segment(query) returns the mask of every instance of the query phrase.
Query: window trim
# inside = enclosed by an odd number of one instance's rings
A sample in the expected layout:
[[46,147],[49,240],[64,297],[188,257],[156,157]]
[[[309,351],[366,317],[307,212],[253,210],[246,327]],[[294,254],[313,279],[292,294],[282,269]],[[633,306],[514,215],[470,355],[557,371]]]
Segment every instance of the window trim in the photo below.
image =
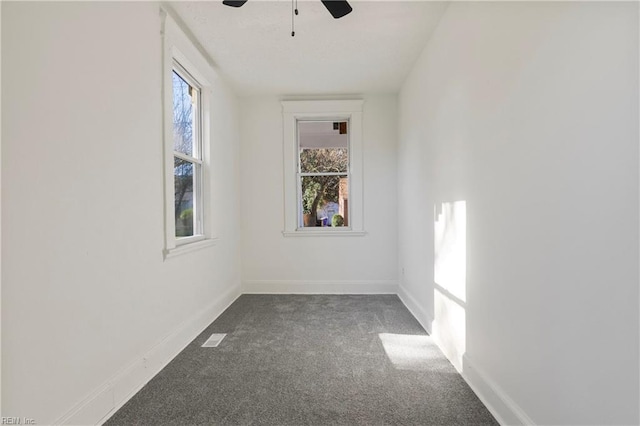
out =
[[[214,245],[217,241],[211,216],[212,210],[212,199],[210,179],[211,123],[211,83],[217,77],[204,56],[200,52],[195,45],[166,10],[160,8],[163,50],[162,87],[164,182],[164,239],[163,258],[166,259]],[[174,70],[190,84],[194,83],[200,92],[198,113],[200,121],[198,131],[199,137],[200,183],[200,205],[195,207],[199,210],[201,223],[198,235],[186,237],[175,237],[174,159],[175,155],[173,136],[173,93],[172,76]]]
[[[293,236],[297,237],[306,236],[310,237],[327,236],[358,236],[367,235],[364,229],[363,212],[364,203],[363,196],[363,173],[362,114],[363,100],[306,100],[302,101],[286,100],[281,102],[283,115],[284,188],[284,225],[283,236],[288,237]],[[329,228],[299,227],[298,217],[299,211],[299,188],[298,177],[299,163],[298,140],[298,121],[348,121],[350,130],[349,145],[349,227]]]

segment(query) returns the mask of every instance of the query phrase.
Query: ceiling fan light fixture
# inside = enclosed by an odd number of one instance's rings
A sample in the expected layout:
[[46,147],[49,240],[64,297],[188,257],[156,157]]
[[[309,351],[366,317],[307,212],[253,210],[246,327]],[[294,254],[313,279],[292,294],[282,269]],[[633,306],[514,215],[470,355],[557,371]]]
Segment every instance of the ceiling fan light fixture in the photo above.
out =
[[[352,8],[346,0],[320,0],[335,19],[338,19],[352,12]],[[223,0],[223,4],[228,6],[235,7],[240,7],[244,5],[247,0]]]
[[245,4],[247,0],[223,0],[223,4],[228,6],[235,7],[240,7]]
[[352,11],[352,8],[346,0],[321,0],[323,4],[335,19],[338,19],[348,14]]

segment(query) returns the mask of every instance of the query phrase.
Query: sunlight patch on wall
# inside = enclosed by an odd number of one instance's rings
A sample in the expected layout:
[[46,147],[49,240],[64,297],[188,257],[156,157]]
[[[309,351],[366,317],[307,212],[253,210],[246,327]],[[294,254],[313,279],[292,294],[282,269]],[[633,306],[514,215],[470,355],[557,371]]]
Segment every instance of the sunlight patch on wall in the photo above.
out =
[[436,220],[434,224],[434,310],[433,337],[447,357],[458,371],[462,371],[462,358],[466,349],[466,263],[467,259],[466,246],[466,201],[461,201],[441,204],[440,209],[436,208]]
[[434,261],[434,279],[436,283],[462,301],[466,301],[466,201],[458,201],[451,203],[443,203],[434,223],[435,256]]
[[437,288],[434,291],[434,311],[435,319],[433,323],[433,337],[449,360],[455,366],[458,371],[462,371],[462,357],[466,350],[466,316],[465,307],[457,303],[453,300],[444,292]]

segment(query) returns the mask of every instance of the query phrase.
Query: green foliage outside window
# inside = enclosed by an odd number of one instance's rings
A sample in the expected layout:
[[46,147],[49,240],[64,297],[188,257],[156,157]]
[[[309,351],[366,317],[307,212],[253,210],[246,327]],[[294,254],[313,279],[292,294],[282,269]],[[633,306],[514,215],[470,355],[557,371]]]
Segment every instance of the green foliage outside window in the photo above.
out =
[[349,158],[347,148],[305,148],[300,151],[300,171],[303,173],[346,173],[342,176],[338,175],[321,175],[303,176],[301,181],[302,191],[303,213],[312,216],[311,221],[313,224],[317,219],[317,210],[321,205],[331,202],[339,203],[339,195],[340,177],[346,177],[348,169]]

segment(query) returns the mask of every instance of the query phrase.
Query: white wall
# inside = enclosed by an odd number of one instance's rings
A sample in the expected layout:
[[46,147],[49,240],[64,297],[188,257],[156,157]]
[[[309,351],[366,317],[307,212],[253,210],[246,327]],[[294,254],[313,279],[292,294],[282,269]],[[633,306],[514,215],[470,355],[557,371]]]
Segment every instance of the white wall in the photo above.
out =
[[395,95],[373,95],[364,97],[363,116],[364,174],[364,220],[367,236],[347,237],[284,237],[283,182],[283,120],[281,103],[277,97],[250,97],[242,100],[241,143],[242,179],[242,260],[244,289],[249,292],[328,292],[347,293],[396,291],[397,279],[396,149],[396,125],[397,115]]
[[[399,265],[402,298],[435,333],[443,349],[500,418],[507,423],[566,424],[638,424],[638,335],[638,3],[460,3],[452,3],[402,88],[399,100]],[[434,284],[434,262],[439,255],[434,248],[434,221],[456,223],[455,214],[439,215],[464,201],[466,220],[465,250],[466,288],[462,292]]]
[[2,8],[2,230],[2,416],[27,416],[44,425],[57,421],[76,423],[96,422],[157,370],[240,293],[238,218],[238,118],[236,98],[221,81],[214,82],[213,121],[215,212],[221,239],[217,246],[163,261],[163,180],[161,90],[161,45],[159,7],[152,3],[3,3]]
[[[2,130],[1,121],[2,123],[2,117],[0,112],[0,242],[1,240],[1,208],[2,204],[1,201],[2,199],[1,194],[1,162]],[[2,308],[0,303],[0,387],[1,389],[2,377]],[[0,301],[3,299],[1,295],[2,291],[2,267],[1,244],[0,245]],[[0,48],[2,45],[1,39],[2,29],[2,5],[0,2]],[[0,55],[0,82],[2,81],[1,74],[2,64],[1,53]],[[2,391],[0,390],[0,413],[2,413],[2,400],[1,395]],[[0,83],[0,100],[2,96],[2,89]],[[1,111],[1,105],[0,108]]]

